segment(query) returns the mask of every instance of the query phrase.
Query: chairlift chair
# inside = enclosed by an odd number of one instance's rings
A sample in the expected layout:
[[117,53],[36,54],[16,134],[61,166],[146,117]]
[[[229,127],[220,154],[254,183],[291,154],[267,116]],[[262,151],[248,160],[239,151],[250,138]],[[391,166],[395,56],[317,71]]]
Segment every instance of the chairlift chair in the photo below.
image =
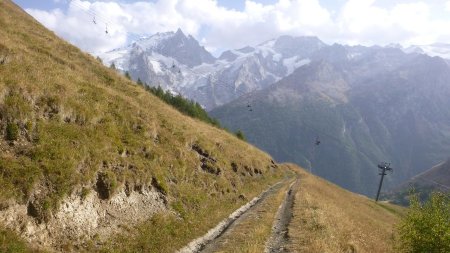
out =
[[320,145],[321,141],[320,141],[319,137],[317,137],[315,142],[315,146],[316,144],[317,146]]

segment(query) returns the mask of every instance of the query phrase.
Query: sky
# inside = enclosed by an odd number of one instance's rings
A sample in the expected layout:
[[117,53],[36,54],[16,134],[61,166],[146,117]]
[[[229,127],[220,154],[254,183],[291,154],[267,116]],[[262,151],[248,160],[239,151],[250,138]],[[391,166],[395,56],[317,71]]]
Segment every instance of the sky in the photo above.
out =
[[211,52],[217,54],[223,50],[241,48],[248,45],[253,46],[282,35],[303,36],[316,36],[328,44],[338,43],[353,45],[386,45],[392,43],[398,43],[404,46],[432,44],[437,42],[450,43],[450,0],[429,0],[425,1],[415,0],[139,0],[45,0],[41,1],[29,0],[12,0],[40,22],[60,36],[88,52],[96,54],[125,46],[133,40],[143,35],[150,35],[160,32],[175,31],[180,27],[184,33],[194,37]]

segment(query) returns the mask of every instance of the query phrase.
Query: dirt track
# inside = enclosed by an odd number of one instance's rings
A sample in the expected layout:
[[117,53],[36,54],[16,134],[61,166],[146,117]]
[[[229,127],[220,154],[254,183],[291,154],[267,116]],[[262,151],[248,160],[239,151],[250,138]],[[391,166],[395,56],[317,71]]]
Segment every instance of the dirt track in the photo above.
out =
[[[271,207],[274,219],[272,223],[272,231],[270,236],[265,243],[264,251],[268,253],[283,252],[288,252],[284,249],[288,239],[287,234],[288,226],[292,217],[292,210],[295,193],[299,185],[299,180],[285,179],[269,188],[258,196],[237,210],[226,219],[221,222],[214,228],[209,231],[203,236],[192,241],[189,245],[178,251],[179,253],[196,252],[208,253],[221,251],[227,248],[227,244],[234,244],[233,237],[236,238],[236,231],[241,224],[250,222],[259,219],[262,213],[267,213],[268,205],[274,206],[267,201],[269,196],[284,194],[284,198],[277,211]],[[286,193],[281,193],[282,189]]]
[[299,181],[297,178],[290,186],[286,194],[285,200],[283,202],[280,206],[278,211],[276,217],[272,230],[272,235],[266,243],[265,252],[270,253],[287,252],[286,247],[288,239],[288,227],[292,217],[292,211],[294,203],[295,194],[298,188]]
[[186,246],[178,251],[178,253],[205,252],[213,252],[216,247],[220,242],[233,227],[246,217],[248,217],[249,213],[269,195],[274,193],[278,191],[286,181],[281,181],[270,187],[265,191],[259,195],[243,206],[242,206],[234,212],[226,219],[221,222],[215,227],[210,230],[203,236],[192,241]]
[[208,253],[217,252],[225,242],[227,242],[231,234],[234,233],[233,229],[243,221],[253,216],[258,215],[258,208],[266,199],[270,195],[277,193],[282,187],[286,182],[280,182],[280,183],[271,188],[262,195],[260,200],[255,205],[250,208],[226,228],[221,235],[203,247],[199,252]]

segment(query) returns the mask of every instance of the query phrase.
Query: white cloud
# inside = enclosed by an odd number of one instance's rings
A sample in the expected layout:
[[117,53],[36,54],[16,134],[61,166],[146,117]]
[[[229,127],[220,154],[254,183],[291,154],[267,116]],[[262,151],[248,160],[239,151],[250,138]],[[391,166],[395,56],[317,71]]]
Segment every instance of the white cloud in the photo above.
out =
[[[119,47],[126,43],[127,35],[125,27],[112,25],[127,16],[121,10],[116,8],[114,3],[96,3],[92,4],[75,0],[71,2],[70,6],[66,12],[56,9],[48,12],[34,9],[27,9],[28,12],[47,27],[55,32],[60,36],[68,40],[82,49],[92,53],[102,51],[109,50],[113,48]],[[95,10],[104,10],[108,15],[94,17]],[[108,33],[104,32],[108,29]]]
[[445,7],[447,11],[450,11],[450,1],[448,1],[445,3]]
[[[246,0],[243,11],[237,11],[220,6],[216,0],[160,0],[153,2],[139,2],[129,3],[73,0],[67,10],[63,11],[58,9],[50,11],[26,10],[32,15],[56,33],[89,52],[99,52],[125,45],[129,34],[152,34],[158,32],[171,31],[181,28],[185,33],[192,34],[208,48],[227,49],[256,44],[283,34],[300,35],[315,35],[329,43],[337,42],[356,44],[386,44],[392,42],[407,44],[425,44],[444,39],[450,39],[450,19],[437,19],[432,12],[433,3],[413,0],[381,7],[375,0],[347,0],[340,9],[329,10],[323,7],[318,0],[279,0],[273,4],[263,4],[250,0]],[[450,0],[445,5],[450,12]],[[108,26],[108,34],[105,34],[106,22]],[[94,13],[97,24],[93,24]]]

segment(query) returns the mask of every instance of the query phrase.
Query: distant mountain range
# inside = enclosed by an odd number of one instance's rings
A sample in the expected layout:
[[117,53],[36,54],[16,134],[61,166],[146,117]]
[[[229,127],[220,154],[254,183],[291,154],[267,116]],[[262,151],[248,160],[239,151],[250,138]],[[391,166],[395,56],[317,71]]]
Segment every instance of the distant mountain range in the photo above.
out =
[[[257,46],[225,51],[216,59],[191,36],[186,36],[179,30],[175,32],[162,33],[143,38],[128,46],[100,55],[106,65],[113,63],[122,71],[128,71],[134,79],[140,79],[150,85],[163,87],[197,101],[207,109],[226,126],[234,130],[242,129],[252,143],[268,151],[278,160],[295,162],[332,181],[351,190],[369,195],[374,194],[378,177],[376,163],[387,160],[393,163],[396,172],[387,178],[386,187],[393,186],[419,173],[446,158],[450,150],[450,72],[448,60],[436,56],[449,57],[449,45],[437,44],[404,48],[398,45],[378,46],[367,47],[363,46],[327,45],[315,37],[298,37],[284,36],[262,43]],[[318,146],[314,144],[318,139],[322,142]]]
[[[265,42],[253,47],[249,46],[239,49],[225,51],[217,58],[210,53],[193,37],[184,33],[179,29],[175,32],[158,33],[151,36],[145,36],[125,47],[113,50],[100,55],[106,65],[114,64],[119,70],[128,71],[135,80],[139,79],[151,86],[160,86],[175,93],[181,94],[198,102],[208,110],[227,103],[251,91],[263,89],[289,75],[297,68],[310,62],[310,57],[319,50],[329,46],[316,37],[305,36],[301,37],[283,36]],[[430,45],[403,47],[397,44],[388,45],[389,48],[398,48],[407,53],[413,53],[426,54],[450,59],[450,44],[437,43]],[[353,54],[348,57],[357,57],[357,49]]]
[[[375,194],[379,178],[376,164],[382,161],[393,162],[394,174],[387,177],[386,187],[393,186],[419,173],[446,158],[450,150],[450,68],[447,62],[441,58],[418,54],[407,54],[397,48],[370,47],[349,47],[335,44],[321,49],[310,56],[310,63],[298,68],[291,74],[266,89],[246,95],[226,105],[214,109],[211,114],[222,122],[226,127],[243,130],[250,142],[272,154],[277,160],[295,162],[307,168],[312,168],[313,172],[351,190],[369,195]],[[251,105],[252,111],[247,111],[247,104]],[[314,144],[318,138],[321,144]]]
[[191,36],[186,36],[180,29],[177,32],[159,33],[149,37],[144,37],[124,48],[120,48],[100,55],[106,65],[114,64],[118,69],[129,72],[132,77],[153,86],[160,86],[175,93],[180,93],[199,102],[207,109],[211,109],[229,102],[248,92],[262,89],[290,74],[297,68],[309,62],[308,57],[317,50],[327,45],[315,37],[297,37],[283,36],[277,39],[271,40],[254,47],[246,47],[235,50],[224,51],[219,58],[215,58]]

